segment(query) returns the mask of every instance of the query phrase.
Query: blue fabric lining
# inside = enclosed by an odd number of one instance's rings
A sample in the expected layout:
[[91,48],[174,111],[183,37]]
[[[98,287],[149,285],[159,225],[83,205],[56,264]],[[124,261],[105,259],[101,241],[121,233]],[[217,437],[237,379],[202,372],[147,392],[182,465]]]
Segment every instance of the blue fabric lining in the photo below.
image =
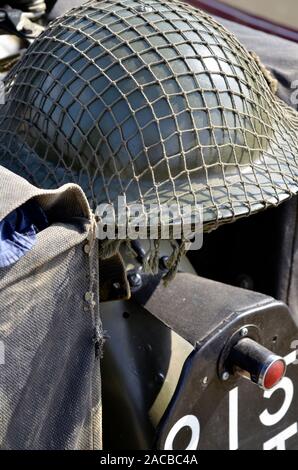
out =
[[46,215],[39,205],[39,204],[34,201],[29,201],[11,213],[4,219],[0,223],[0,268],[7,267],[15,263],[23,256],[32,249],[36,242],[36,237],[38,232],[44,229],[49,225]]

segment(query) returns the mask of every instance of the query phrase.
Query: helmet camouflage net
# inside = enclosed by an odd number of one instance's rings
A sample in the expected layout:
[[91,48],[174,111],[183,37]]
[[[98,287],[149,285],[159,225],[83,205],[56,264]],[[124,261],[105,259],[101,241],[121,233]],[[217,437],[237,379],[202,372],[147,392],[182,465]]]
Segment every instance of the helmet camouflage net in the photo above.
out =
[[274,95],[274,83],[255,55],[249,53],[232,34],[205,13],[176,0],[146,0],[100,1],[92,0],[54,21],[45,32],[36,39],[22,59],[8,76],[6,83],[7,104],[2,107],[0,123],[0,163],[39,186],[49,189],[68,182],[79,183],[94,208],[101,203],[115,203],[119,195],[125,196],[127,206],[138,201],[147,212],[151,203],[202,204],[205,227],[208,231],[223,223],[279,203],[297,192],[298,115]]

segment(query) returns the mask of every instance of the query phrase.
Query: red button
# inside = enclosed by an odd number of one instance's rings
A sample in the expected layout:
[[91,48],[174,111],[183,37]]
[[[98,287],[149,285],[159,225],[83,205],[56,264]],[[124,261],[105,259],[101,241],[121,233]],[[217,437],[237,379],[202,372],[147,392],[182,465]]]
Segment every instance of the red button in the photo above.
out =
[[285,373],[285,368],[286,370],[285,364],[282,360],[278,360],[272,364],[267,370],[264,379],[264,388],[266,389],[270,389],[274,387],[283,377]]

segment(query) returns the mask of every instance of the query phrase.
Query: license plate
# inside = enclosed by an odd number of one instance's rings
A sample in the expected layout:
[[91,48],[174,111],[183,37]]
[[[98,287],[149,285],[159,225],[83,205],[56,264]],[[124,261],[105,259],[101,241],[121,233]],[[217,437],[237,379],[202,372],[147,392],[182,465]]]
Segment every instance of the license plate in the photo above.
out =
[[175,441],[179,442],[179,449],[195,450],[199,449],[208,450],[212,449],[217,450],[274,450],[298,449],[298,370],[296,349],[284,357],[288,366],[286,375],[279,384],[269,391],[264,391],[245,379],[240,379],[239,384],[221,394],[216,383],[209,384],[203,399],[195,405],[196,413],[183,415],[171,428],[165,440],[164,448],[168,450],[175,449]]

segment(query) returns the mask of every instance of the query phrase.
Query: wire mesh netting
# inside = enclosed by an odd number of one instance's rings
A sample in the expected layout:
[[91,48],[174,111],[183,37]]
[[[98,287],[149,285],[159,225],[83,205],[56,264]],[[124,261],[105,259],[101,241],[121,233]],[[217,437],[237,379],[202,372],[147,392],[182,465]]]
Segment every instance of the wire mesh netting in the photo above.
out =
[[94,208],[100,203],[115,203],[119,195],[124,195],[128,205],[139,201],[147,212],[151,203],[203,204],[206,228],[215,228],[219,223],[237,218],[278,203],[298,191],[298,119],[298,115],[273,94],[270,76],[255,57],[246,50],[231,33],[206,14],[178,1],[92,0],[56,20],[31,46],[26,54],[9,75],[6,84],[6,104],[2,107],[0,127],[0,163],[43,188],[52,188],[67,182],[79,183]]

